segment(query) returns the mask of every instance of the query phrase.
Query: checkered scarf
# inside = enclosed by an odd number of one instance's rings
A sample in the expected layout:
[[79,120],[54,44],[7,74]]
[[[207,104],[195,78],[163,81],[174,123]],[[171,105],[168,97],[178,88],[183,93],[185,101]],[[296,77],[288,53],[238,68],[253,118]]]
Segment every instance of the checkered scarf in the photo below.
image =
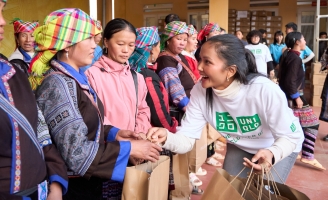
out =
[[[14,18],[12,22],[11,23],[14,27],[14,33],[15,35],[22,32],[33,32],[39,25],[39,23],[37,22],[25,22],[18,18]],[[15,40],[16,46],[15,50],[16,49],[19,47],[17,40]]]
[[188,25],[188,32],[189,36],[191,36],[195,34],[198,34],[197,30],[195,29],[193,25]]
[[161,39],[161,50],[164,50],[165,48],[165,42],[171,38],[175,36],[180,34],[187,33],[188,35],[188,27],[185,22],[177,21],[172,21],[165,26],[164,31],[161,35],[160,37]]
[[43,74],[49,69],[50,69],[49,62],[55,55],[59,51],[67,47],[71,46],[80,42],[101,32],[99,29],[95,27],[95,21],[91,19],[89,15],[77,8],[65,8],[53,12],[48,15],[44,20],[44,24],[36,29],[33,33],[37,47],[35,49],[37,53],[35,57],[31,60],[30,69],[31,75],[29,78],[33,91],[41,84],[43,78]]
[[95,24],[96,31],[95,32],[101,33],[103,30],[102,26],[101,21],[97,20],[94,20]]
[[152,46],[157,43],[159,42],[159,38],[158,31],[157,27],[153,26],[154,27],[147,27],[137,28],[136,31],[137,32],[136,47],[132,55],[130,56],[129,61],[131,68],[139,72],[144,68],[146,67],[146,64],[150,55],[150,51],[152,50]]
[[220,31],[220,28],[218,24],[216,23],[210,23],[206,25],[202,28],[202,29],[198,34],[197,38],[200,42],[201,41],[212,32],[216,31]]
[[13,19],[12,23],[14,27],[14,33],[17,34],[15,33],[26,32],[33,32],[39,25],[39,23],[37,22],[29,22],[27,21],[25,22],[18,18],[14,18],[16,19]]

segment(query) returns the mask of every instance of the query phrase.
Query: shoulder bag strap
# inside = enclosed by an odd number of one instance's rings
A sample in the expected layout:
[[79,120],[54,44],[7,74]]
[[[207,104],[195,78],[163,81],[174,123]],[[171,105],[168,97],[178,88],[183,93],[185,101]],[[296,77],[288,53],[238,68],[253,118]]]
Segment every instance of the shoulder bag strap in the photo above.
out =
[[195,84],[196,82],[197,84],[197,80],[195,76],[188,66],[180,60],[175,57],[175,56],[171,54],[166,51],[165,51],[161,53],[160,53],[159,57],[164,55],[169,56],[173,58],[180,63],[183,67],[189,74],[193,80]]
[[135,121],[135,127],[136,125],[136,121],[138,110],[138,85],[137,72],[132,69],[130,69],[133,79],[135,87],[136,95],[136,106]]

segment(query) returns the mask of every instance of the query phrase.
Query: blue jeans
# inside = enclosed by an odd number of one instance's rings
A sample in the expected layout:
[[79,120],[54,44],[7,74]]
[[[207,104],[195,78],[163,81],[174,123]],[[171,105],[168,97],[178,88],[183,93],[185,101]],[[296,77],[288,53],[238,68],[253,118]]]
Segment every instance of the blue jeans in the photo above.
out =
[[[254,155],[247,152],[239,148],[232,144],[227,144],[227,151],[224,162],[223,167],[223,169],[227,171],[230,175],[237,175],[244,167],[243,162],[243,158],[245,157],[251,160],[251,159]],[[278,163],[274,165],[275,170],[272,169],[271,171],[274,178],[275,182],[281,183],[285,183],[296,160],[298,153],[293,152],[292,154],[278,162]],[[247,172],[251,172],[249,168],[247,168],[238,176],[242,178],[247,178]],[[275,169],[279,174],[279,176],[276,174]],[[280,175],[281,179],[279,177]]]

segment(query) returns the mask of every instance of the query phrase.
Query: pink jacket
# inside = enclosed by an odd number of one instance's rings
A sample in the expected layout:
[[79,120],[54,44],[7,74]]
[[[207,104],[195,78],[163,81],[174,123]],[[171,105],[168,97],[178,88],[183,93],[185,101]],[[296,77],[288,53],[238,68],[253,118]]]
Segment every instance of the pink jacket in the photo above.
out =
[[104,105],[105,116],[104,123],[106,125],[112,125],[120,129],[135,131],[137,134],[141,132],[146,133],[151,126],[150,121],[150,110],[146,102],[147,88],[143,76],[137,72],[138,84],[138,107],[136,120],[135,121],[136,105],[136,93],[133,79],[129,65],[124,66],[110,59],[105,56],[101,56],[99,60],[92,65],[85,73],[92,87],[96,92]]

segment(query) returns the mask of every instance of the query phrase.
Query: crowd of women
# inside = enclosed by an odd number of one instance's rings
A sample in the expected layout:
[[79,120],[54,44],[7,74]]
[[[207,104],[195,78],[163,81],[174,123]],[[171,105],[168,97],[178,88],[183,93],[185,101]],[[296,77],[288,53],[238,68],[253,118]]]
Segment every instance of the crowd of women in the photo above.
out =
[[[191,150],[196,140],[200,138],[204,125],[208,123],[221,133],[228,141],[223,169],[236,176],[245,165],[260,171],[263,165],[269,170],[273,164],[282,179],[275,176],[275,181],[282,182],[286,180],[298,154],[302,150],[302,160],[319,168],[324,168],[314,159],[313,152],[319,122],[302,96],[304,73],[299,52],[305,48],[304,38],[300,32],[289,33],[284,40],[288,48],[280,61],[274,56],[274,63],[280,63],[279,70],[272,63],[271,55],[258,55],[258,48],[265,49],[260,44],[261,36],[255,31],[248,34],[246,47],[235,35],[224,34],[217,23],[209,23],[198,32],[195,27],[179,20],[176,15],[167,15],[165,30],[159,35],[157,27],[146,27],[136,28],[126,20],[117,18],[110,21],[104,27],[78,8],[65,8],[51,12],[41,24],[14,19],[13,23],[15,34],[16,50],[8,60],[2,55],[0,61],[0,114],[1,118],[0,135],[0,199],[120,199],[126,167],[146,160],[154,162],[162,155],[183,154]],[[2,12],[7,0],[0,0],[0,33],[3,34],[5,22]],[[279,71],[279,86],[267,77],[273,73],[273,69]],[[174,181],[171,161],[168,188],[174,190]],[[209,152],[208,164],[217,165],[210,156],[219,156],[213,152]],[[277,44],[282,44],[281,33],[277,33]],[[103,49],[97,45],[102,38]],[[247,169],[240,176],[247,177]],[[212,143],[208,149],[214,149]]]

